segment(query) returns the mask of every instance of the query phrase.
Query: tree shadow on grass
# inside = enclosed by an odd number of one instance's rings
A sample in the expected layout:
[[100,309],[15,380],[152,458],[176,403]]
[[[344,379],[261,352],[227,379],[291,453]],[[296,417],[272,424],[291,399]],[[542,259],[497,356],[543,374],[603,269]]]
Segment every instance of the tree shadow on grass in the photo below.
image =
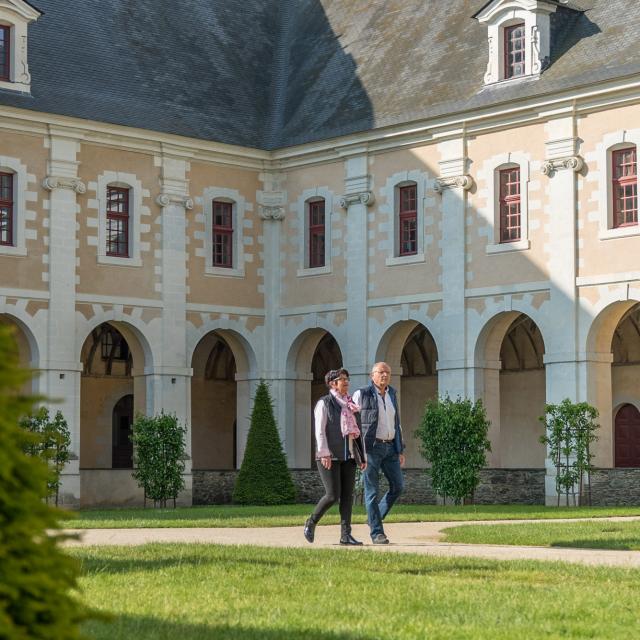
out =
[[640,539],[637,537],[626,537],[607,540],[601,540],[579,539],[564,541],[558,541],[550,543],[550,547],[561,548],[595,549],[602,550],[610,550],[627,551],[638,550],[640,547]]
[[233,626],[211,622],[211,624],[192,624],[184,622],[168,621],[148,616],[122,615],[109,622],[91,622],[83,628],[94,640],[129,640],[133,638],[138,640],[302,640],[374,640],[374,636],[341,632],[337,633],[308,628],[290,629],[238,626]]

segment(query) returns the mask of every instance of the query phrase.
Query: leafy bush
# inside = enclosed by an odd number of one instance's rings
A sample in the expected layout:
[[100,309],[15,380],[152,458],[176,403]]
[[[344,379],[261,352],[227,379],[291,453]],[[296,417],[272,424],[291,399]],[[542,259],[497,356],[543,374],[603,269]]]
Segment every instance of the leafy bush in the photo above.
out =
[[257,388],[245,453],[233,492],[233,501],[240,504],[261,505],[274,505],[290,503],[295,500],[295,488],[289,471],[274,417],[272,403],[266,383],[262,379]]
[[22,419],[19,424],[37,437],[25,446],[25,452],[30,455],[38,457],[47,463],[50,473],[47,483],[48,490],[47,501],[53,497],[57,507],[59,503],[60,476],[65,465],[70,459],[70,450],[71,440],[67,422],[61,411],[57,411],[53,419],[50,419],[49,409],[42,407],[35,413]]
[[491,450],[487,436],[489,425],[484,407],[481,401],[473,402],[467,399],[452,400],[448,397],[428,402],[420,425],[415,435],[421,440],[420,452],[432,466],[425,471],[431,476],[433,488],[440,496],[452,498],[457,505],[465,498],[472,495],[479,482],[479,471],[486,465],[486,452]]
[[138,414],[132,426],[132,440],[134,447],[134,469],[133,476],[145,492],[145,497],[153,500],[155,505],[165,507],[169,498],[175,500],[178,494],[185,487],[183,476],[186,456],[185,439],[186,430],[179,424],[176,416],[162,413],[160,415],[149,417]]
[[[569,495],[573,500],[573,504],[590,504],[590,473],[594,469],[591,463],[593,456],[589,447],[597,438],[595,431],[599,426],[596,422],[598,410],[585,402],[573,403],[568,399],[564,399],[559,405],[545,405],[545,415],[538,418],[546,427],[546,434],[540,437],[540,441],[547,445],[549,458],[553,461],[556,467],[556,489],[559,506],[561,493],[565,493],[566,503],[569,506]],[[589,489],[589,493],[585,501],[584,490],[585,478]]]
[[59,549],[58,543],[64,536],[46,533],[58,527],[58,520],[64,513],[46,504],[48,469],[41,459],[25,454],[25,449],[36,445],[37,439],[19,426],[20,419],[31,411],[34,399],[20,395],[20,390],[30,377],[31,373],[19,369],[17,354],[10,331],[0,326],[0,449],[0,638],[14,640],[71,640],[80,638],[79,623],[88,617],[88,610],[74,597],[79,569],[78,564]]

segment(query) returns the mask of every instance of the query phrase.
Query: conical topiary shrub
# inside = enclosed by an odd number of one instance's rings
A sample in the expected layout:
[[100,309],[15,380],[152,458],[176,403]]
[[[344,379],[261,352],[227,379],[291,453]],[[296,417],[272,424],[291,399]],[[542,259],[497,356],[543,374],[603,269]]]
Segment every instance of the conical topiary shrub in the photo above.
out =
[[291,503],[295,498],[295,488],[289,471],[274,417],[272,402],[267,385],[262,379],[257,388],[244,458],[236,482],[233,494],[233,501],[238,504],[271,505]]
[[19,368],[17,354],[10,331],[5,327],[0,328],[0,639],[69,640],[81,638],[79,623],[88,617],[86,608],[75,596],[79,571],[78,563],[59,549],[58,540],[61,536],[50,533],[58,527],[58,519],[64,513],[45,504],[50,476],[45,462],[24,452],[36,437],[19,426],[20,419],[31,411],[33,399],[19,394],[31,374]]

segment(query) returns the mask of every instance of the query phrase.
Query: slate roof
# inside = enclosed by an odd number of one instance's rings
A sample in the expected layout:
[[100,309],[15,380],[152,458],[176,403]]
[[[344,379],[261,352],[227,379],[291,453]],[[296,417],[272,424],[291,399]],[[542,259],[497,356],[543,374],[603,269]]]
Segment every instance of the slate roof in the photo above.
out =
[[0,90],[0,104],[264,149],[278,148],[440,115],[516,101],[640,72],[640,2],[625,0],[577,0],[571,4],[585,11],[570,10],[560,2],[552,23],[553,37],[551,64],[540,79],[483,87],[483,78],[487,62],[486,28],[472,18],[487,2],[479,0],[33,0],[44,15],[30,26],[29,59],[32,82],[31,97]]

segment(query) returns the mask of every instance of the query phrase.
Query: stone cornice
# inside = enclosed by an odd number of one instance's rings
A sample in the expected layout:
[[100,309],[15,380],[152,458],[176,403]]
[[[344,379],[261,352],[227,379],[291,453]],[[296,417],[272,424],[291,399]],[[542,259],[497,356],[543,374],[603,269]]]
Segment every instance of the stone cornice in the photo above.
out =
[[68,189],[80,194],[86,193],[86,186],[83,181],[78,178],[74,178],[54,176],[48,176],[43,179],[42,184],[43,188],[49,191],[52,191],[58,189]]
[[165,193],[161,193],[156,199],[157,204],[163,207],[173,204],[181,206],[188,210],[192,210],[194,206],[194,202],[190,197],[186,196]]
[[579,172],[584,166],[584,161],[581,156],[577,155],[569,156],[569,157],[547,160],[543,162],[541,170],[543,174],[552,177],[557,171],[570,169],[575,172]]
[[285,215],[285,210],[284,206],[279,206],[259,205],[259,215],[261,219],[265,220],[269,220],[280,221],[284,219]]
[[358,193],[346,194],[340,198],[339,203],[341,208],[346,209],[353,204],[361,204],[367,206],[371,206],[375,201],[375,197],[372,191],[365,191]]
[[436,192],[441,193],[447,189],[458,188],[462,188],[463,190],[467,190],[471,189],[474,183],[473,178],[469,175],[458,175],[460,176],[441,177],[435,179],[434,189]]

